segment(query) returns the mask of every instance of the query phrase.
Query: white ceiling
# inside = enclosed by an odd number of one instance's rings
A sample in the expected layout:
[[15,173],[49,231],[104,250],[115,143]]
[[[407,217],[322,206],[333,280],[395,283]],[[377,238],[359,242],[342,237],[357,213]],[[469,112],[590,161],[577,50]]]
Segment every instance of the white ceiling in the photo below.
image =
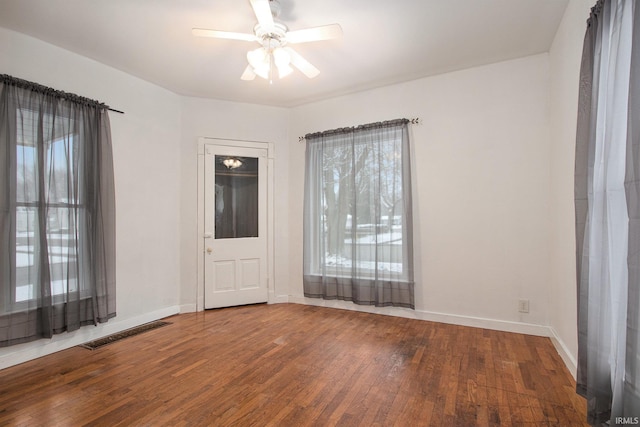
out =
[[279,20],[293,30],[339,22],[345,34],[342,39],[295,45],[295,49],[322,72],[313,80],[297,72],[270,85],[265,80],[243,81],[239,78],[247,64],[245,52],[259,46],[255,43],[192,37],[190,28],[197,27],[251,33],[256,20],[248,0],[0,0],[0,26],[32,36],[116,68],[182,95],[282,106],[293,106],[338,95],[441,73],[545,52],[549,49],[569,0],[281,0],[282,10]]

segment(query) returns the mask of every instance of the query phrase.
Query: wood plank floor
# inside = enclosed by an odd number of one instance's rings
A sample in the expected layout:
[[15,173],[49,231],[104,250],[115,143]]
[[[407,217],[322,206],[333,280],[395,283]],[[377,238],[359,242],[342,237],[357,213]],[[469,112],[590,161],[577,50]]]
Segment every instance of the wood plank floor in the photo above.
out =
[[333,426],[584,426],[585,401],[574,393],[575,384],[549,339],[545,338],[342,310],[291,304],[278,304],[230,308],[169,317],[170,325],[130,337],[93,351],[77,347],[0,371],[0,425],[49,426],[200,426]]

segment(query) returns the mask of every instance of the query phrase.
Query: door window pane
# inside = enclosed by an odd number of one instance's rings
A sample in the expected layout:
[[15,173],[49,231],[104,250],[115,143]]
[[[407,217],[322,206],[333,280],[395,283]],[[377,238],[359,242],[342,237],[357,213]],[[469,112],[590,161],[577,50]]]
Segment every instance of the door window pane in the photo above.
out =
[[215,239],[258,237],[258,158],[249,157],[227,156],[215,155]]

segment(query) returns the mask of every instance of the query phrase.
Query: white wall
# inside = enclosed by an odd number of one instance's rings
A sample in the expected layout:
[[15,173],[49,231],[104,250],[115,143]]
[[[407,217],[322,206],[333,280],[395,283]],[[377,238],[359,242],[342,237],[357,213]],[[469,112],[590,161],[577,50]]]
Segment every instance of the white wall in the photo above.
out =
[[71,346],[175,313],[179,306],[179,213],[180,175],[179,152],[181,105],[179,96],[119,71],[27,36],[0,28],[0,72],[62,90],[102,101],[126,114],[110,113],[114,158],[116,194],[117,248],[117,318],[97,327],[87,327],[73,333],[58,335],[51,339],[0,349],[0,368]]
[[288,183],[288,167],[289,109],[223,101],[194,98],[183,98],[182,103],[181,179],[180,183],[182,189],[180,201],[181,211],[181,306],[183,312],[194,311],[196,307],[198,290],[197,275],[197,149],[199,137],[267,142],[274,143],[275,216],[274,251],[268,256],[275,256],[275,281],[270,284],[273,297],[287,296],[288,286],[289,261],[288,250],[289,240]]
[[550,51],[550,89],[551,161],[551,221],[550,313],[549,322],[559,342],[565,346],[565,353],[570,357],[564,358],[574,374],[577,354],[577,339],[575,235],[575,224],[573,196],[575,143],[578,101],[578,87],[582,45],[590,9],[594,2],[590,0],[570,0]]
[[[548,98],[549,84],[548,54],[543,54],[422,79],[293,108],[291,140],[289,197],[292,248],[302,246],[302,212],[304,161],[304,145],[297,142],[297,136],[316,131],[402,117],[420,117],[424,124],[412,126],[415,155],[414,219],[416,230],[416,311],[385,309],[376,311],[504,329],[544,333],[544,329],[532,325],[546,325],[548,317],[550,222],[549,213],[550,195]],[[292,251],[290,266],[290,294],[302,302],[302,260],[300,251]],[[518,302],[521,298],[530,300],[530,314],[518,313]],[[346,308],[357,308],[350,304],[335,303]],[[307,303],[318,303],[308,298]]]

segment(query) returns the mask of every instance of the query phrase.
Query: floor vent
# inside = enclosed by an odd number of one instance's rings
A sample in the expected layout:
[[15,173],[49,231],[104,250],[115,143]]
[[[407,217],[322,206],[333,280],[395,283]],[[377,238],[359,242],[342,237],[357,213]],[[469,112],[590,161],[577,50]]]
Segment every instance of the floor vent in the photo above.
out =
[[159,321],[155,321],[136,327],[89,342],[79,345],[82,347],[90,350],[94,350],[101,347],[123,339],[129,337],[143,333],[147,331],[171,324],[170,322]]

